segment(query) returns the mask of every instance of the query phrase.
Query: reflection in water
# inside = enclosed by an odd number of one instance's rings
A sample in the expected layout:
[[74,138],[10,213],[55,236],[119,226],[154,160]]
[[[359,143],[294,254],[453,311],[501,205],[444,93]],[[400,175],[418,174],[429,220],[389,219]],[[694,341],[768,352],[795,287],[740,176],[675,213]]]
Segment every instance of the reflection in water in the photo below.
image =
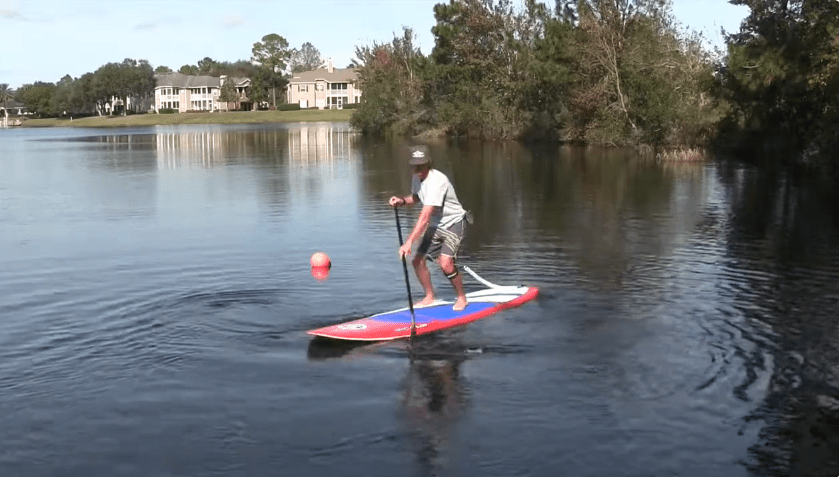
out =
[[209,168],[225,164],[252,161],[257,158],[266,159],[287,159],[292,163],[306,164],[316,162],[327,162],[349,157],[354,146],[357,135],[346,123],[304,123],[293,127],[279,125],[249,130],[239,130],[228,128],[209,129],[205,128],[194,130],[169,129],[154,135],[156,147],[158,167],[162,169],[189,168]]
[[420,470],[419,475],[439,475],[443,469],[451,469],[453,464],[451,436],[457,423],[468,407],[469,401],[469,387],[461,373],[461,366],[467,359],[468,348],[458,340],[450,337],[424,336],[410,342],[402,340],[391,342],[358,342],[335,340],[316,337],[310,341],[307,353],[308,359],[315,361],[388,352],[397,349],[409,355],[409,370],[403,381],[403,389],[399,417],[411,439],[410,446]]
[[[736,165],[720,168],[720,175],[727,186],[732,218],[727,240],[729,266],[740,276],[737,285],[727,291],[738,296],[737,303],[752,303],[751,307],[739,309],[752,324],[742,331],[745,337],[758,345],[758,351],[746,355],[747,361],[758,367],[769,367],[771,371],[767,392],[757,409],[745,418],[746,422],[761,422],[760,442],[750,448],[752,460],[747,465],[754,475],[812,475],[839,474],[839,366],[839,331],[835,312],[839,303],[839,258],[836,253],[838,242],[835,228],[838,197],[834,188],[774,171],[761,171]],[[825,319],[825,310],[832,310],[833,319]]]
[[358,134],[352,131],[348,124],[321,123],[303,124],[298,128],[288,131],[288,153],[294,163],[325,162],[330,162],[338,158],[345,158],[349,156],[350,150],[354,147]]
[[412,439],[417,462],[421,471],[419,475],[438,475],[440,470],[453,467],[451,437],[455,426],[468,404],[469,398],[467,385],[461,375],[461,366],[466,358],[466,348],[458,342],[448,342],[432,338],[415,340],[408,374],[404,380],[404,392],[400,416]]
[[228,151],[244,143],[244,135],[233,135],[229,132],[215,131],[197,131],[195,132],[172,132],[160,133],[156,134],[157,146],[157,160],[159,169],[192,168],[208,168],[225,163],[228,156]]

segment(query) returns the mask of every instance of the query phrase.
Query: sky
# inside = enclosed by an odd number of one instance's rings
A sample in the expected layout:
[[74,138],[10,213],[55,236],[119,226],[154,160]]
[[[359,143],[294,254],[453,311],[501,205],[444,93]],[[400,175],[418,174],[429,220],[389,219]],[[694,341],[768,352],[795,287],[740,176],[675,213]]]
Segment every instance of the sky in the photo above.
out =
[[[356,46],[388,42],[406,26],[413,29],[422,52],[429,55],[434,45],[431,29],[434,24],[433,6],[448,0],[300,0],[294,1],[260,0],[106,0],[0,0],[0,83],[7,83],[13,88],[37,81],[56,82],[66,75],[77,78],[110,62],[122,62],[125,58],[146,59],[153,67],[166,66],[176,71],[185,64],[195,64],[207,56],[218,62],[250,59],[252,46],[267,34],[275,33],[285,38],[291,48],[300,48],[306,41],[315,46],[324,59],[332,57],[336,67],[347,67],[353,58]],[[711,47],[724,45],[718,30],[736,31],[748,11],[746,7],[731,6],[726,0],[673,0],[673,14],[683,27],[703,33]],[[553,0],[542,1],[553,6]]]

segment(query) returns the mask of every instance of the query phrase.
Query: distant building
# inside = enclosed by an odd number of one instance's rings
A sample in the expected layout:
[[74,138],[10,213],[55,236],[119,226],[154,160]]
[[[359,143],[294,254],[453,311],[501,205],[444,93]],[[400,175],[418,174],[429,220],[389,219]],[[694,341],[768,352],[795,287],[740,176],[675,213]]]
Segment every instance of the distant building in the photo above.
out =
[[338,69],[334,68],[331,57],[324,68],[293,74],[286,88],[286,102],[299,104],[301,108],[335,108],[340,109],[346,104],[359,103],[361,99],[361,91],[358,86],[358,74],[355,68]]
[[[247,95],[250,88],[250,79],[241,77],[228,77],[224,75],[220,77],[188,75],[174,72],[155,75],[157,85],[154,92],[154,110],[159,111],[165,108],[170,108],[179,112],[200,111],[252,110],[253,104]],[[220,100],[221,86],[228,81],[233,82],[237,93],[237,100],[229,103]]]
[[25,115],[30,114],[27,110],[24,104],[14,99],[6,101],[5,105],[0,101],[0,108],[5,108],[9,115]]

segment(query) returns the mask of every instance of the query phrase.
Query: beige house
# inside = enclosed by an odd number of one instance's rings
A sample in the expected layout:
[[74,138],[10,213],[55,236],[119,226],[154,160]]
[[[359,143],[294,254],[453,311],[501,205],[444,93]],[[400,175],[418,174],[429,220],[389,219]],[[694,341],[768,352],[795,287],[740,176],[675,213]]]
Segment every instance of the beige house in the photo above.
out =
[[358,73],[354,68],[338,69],[334,68],[332,60],[328,58],[326,68],[321,68],[311,71],[296,73],[289,79],[289,83],[286,88],[286,102],[290,104],[294,103],[299,104],[301,108],[335,108],[340,109],[346,104],[360,103],[362,93],[358,87]]
[[[154,92],[154,110],[159,111],[164,108],[174,109],[179,112],[194,111],[224,111],[233,109],[252,110],[252,103],[247,95],[251,79],[245,78],[221,76],[221,77],[186,75],[176,72],[168,73],[155,75],[156,85]],[[239,100],[229,103],[220,101],[220,88],[226,81],[233,81]]]

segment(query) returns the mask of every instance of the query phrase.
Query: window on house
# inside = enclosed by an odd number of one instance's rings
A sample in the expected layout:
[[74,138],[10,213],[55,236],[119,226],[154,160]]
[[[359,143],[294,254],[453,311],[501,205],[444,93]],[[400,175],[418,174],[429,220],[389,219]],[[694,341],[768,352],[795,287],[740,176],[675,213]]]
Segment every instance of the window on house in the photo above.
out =
[[299,91],[302,92],[307,92],[307,85],[305,85],[301,84],[300,86],[299,84]]
[[325,90],[324,89],[324,84],[320,83],[316,85],[316,90],[321,91]]

